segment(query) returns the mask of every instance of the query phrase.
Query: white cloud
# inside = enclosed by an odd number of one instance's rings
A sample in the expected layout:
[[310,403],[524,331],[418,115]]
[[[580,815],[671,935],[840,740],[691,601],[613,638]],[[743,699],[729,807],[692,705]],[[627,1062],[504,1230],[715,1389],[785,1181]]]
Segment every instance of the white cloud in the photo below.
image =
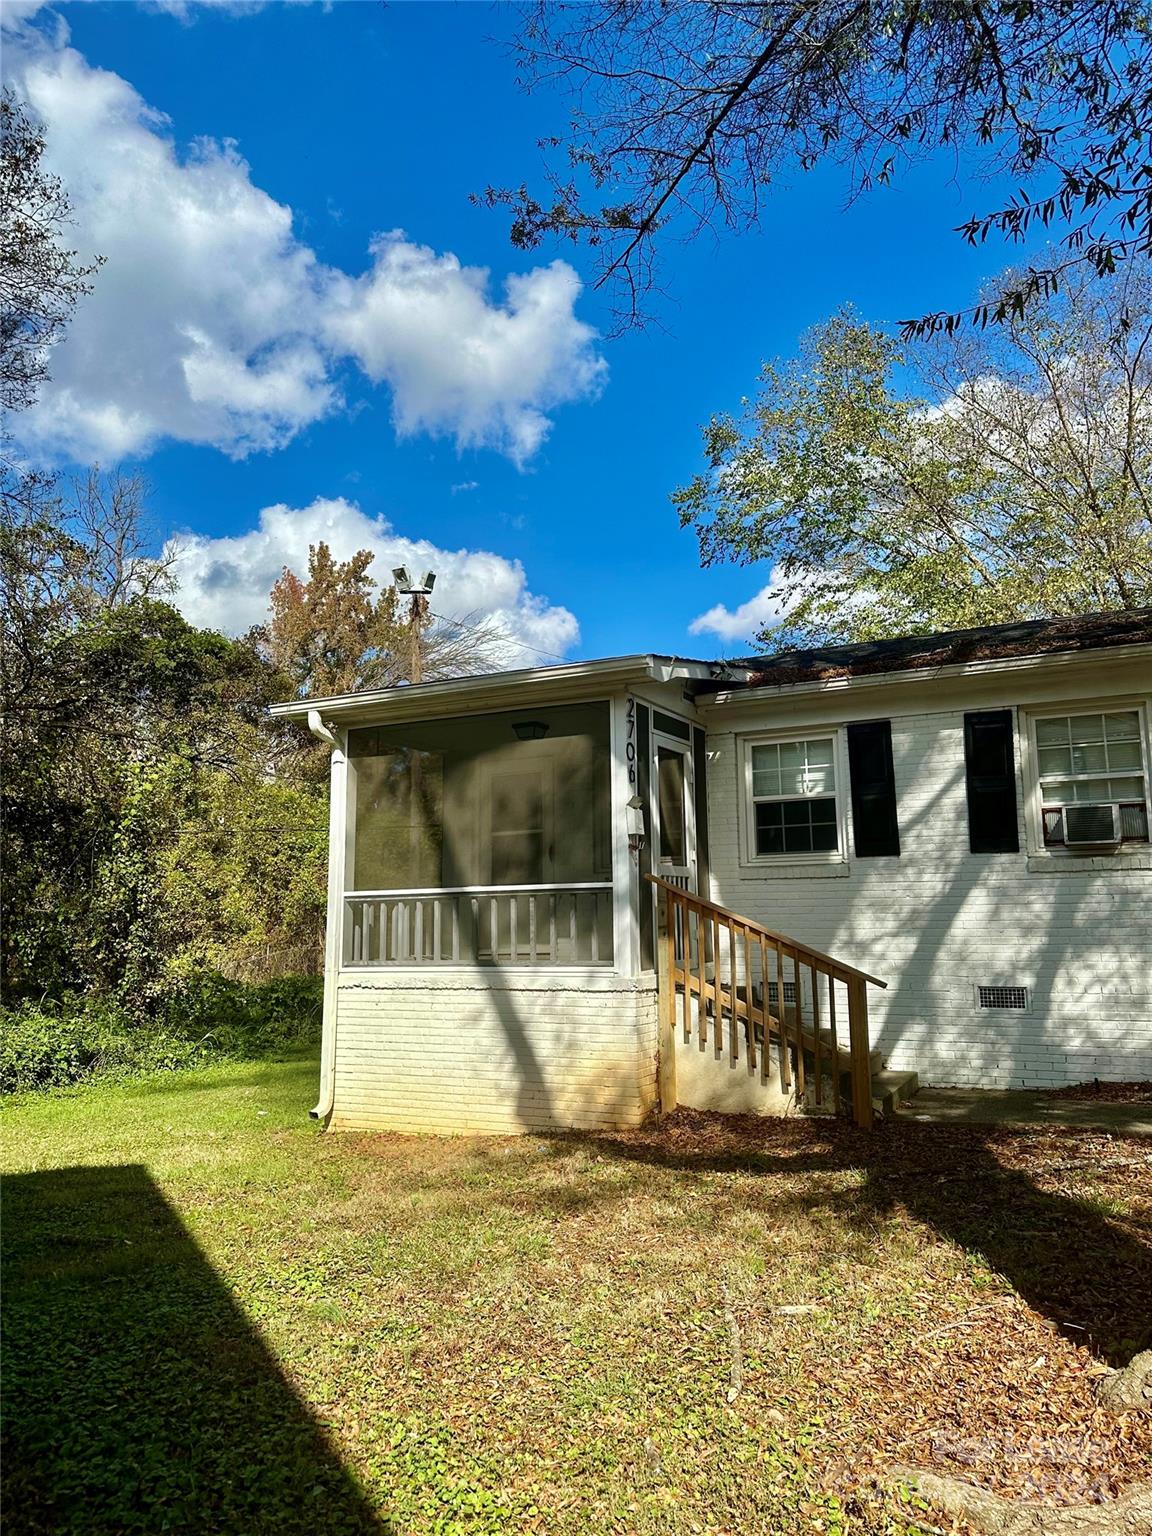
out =
[[726,641],[753,641],[761,630],[777,626],[785,615],[781,581],[774,570],[769,583],[750,599],[733,610],[719,603],[694,619],[688,627],[692,635],[714,634]]
[[48,0],[0,0],[0,29],[9,32],[19,31],[48,4]]
[[269,591],[285,567],[306,574],[309,546],[325,541],[336,559],[345,560],[362,548],[375,554],[372,574],[384,585],[396,565],[437,572],[434,610],[451,618],[485,618],[508,639],[502,665],[537,665],[564,654],[579,640],[579,624],[570,611],[530,592],[521,563],[483,550],[443,550],[427,540],[413,540],[399,535],[383,517],[370,517],[353,502],[339,498],[318,498],[302,509],[279,504],[262,510],[255,528],[238,536],[213,538],[194,534],[182,535],[171,542],[178,552],[175,573],[180,587],[174,601],[192,623],[238,635],[266,618]]
[[374,382],[386,381],[392,387],[395,425],[403,437],[422,431],[452,435],[460,446],[496,448],[521,463],[538,449],[550,426],[545,411],[565,401],[596,392],[606,367],[593,351],[594,332],[572,312],[581,286],[576,274],[562,261],[506,280],[504,303],[493,305],[488,296],[489,274],[485,269],[465,268],[452,254],[440,255],[393,232],[372,242],[373,266],[362,278],[335,277],[325,313],[326,333],[338,349],[353,356]]
[[448,436],[459,446],[496,448],[521,464],[541,446],[556,406],[595,393],[605,375],[592,330],[574,316],[580,281],[562,261],[507,278],[502,299],[492,298],[488,272],[392,233],[372,242],[372,265],[359,277],[325,266],[294,232],[292,210],[257,187],[235,144],[204,139],[180,150],[166,121],[119,75],[93,67],[59,35],[54,41],[27,23],[35,0],[18,0],[6,58],[7,72],[47,126],[47,165],[68,187],[76,220],[68,238],[84,258],[96,252],[107,258],[51,360],[52,381],[18,424],[27,447],[80,460],[144,454],[163,438],[213,446],[235,456],[280,446],[342,404],[334,374],[344,359],[354,359],[373,382],[388,385],[397,432]]

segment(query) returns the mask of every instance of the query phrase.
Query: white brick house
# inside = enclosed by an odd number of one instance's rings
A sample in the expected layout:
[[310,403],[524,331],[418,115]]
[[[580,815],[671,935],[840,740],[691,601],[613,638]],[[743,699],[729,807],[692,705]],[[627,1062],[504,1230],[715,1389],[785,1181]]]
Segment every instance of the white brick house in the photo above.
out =
[[[778,1110],[794,1102],[804,1079],[837,1083],[848,1044],[827,1046],[827,1013],[868,989],[872,1050],[929,1084],[1001,1087],[1152,1078],[1152,845],[1149,841],[1152,610],[721,662],[638,656],[277,705],[276,715],[305,718],[332,747],[331,855],[321,1117],[336,1126],[470,1132],[636,1124],[662,1096],[707,1106]],[[660,912],[682,890],[707,936],[678,961]],[[674,968],[660,1008],[656,961],[667,952]],[[658,897],[649,873],[673,887]]]

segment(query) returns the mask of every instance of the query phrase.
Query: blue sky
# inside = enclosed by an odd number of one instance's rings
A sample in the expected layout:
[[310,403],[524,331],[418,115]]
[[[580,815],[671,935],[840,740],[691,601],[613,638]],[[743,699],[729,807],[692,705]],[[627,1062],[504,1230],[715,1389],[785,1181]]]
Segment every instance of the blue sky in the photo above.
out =
[[446,611],[491,613],[516,641],[518,660],[604,655],[646,649],[711,655],[748,649],[737,620],[720,621],[720,633],[690,633],[691,622],[718,605],[732,613],[767,587],[770,567],[699,569],[695,539],[678,528],[668,493],[699,468],[699,424],[752,388],[762,358],[792,353],[802,332],[848,301],[874,322],[971,302],[978,284],[1019,252],[968,249],[952,228],[1006,191],[945,156],[846,208],[847,176],[830,167],[774,190],[760,233],[667,246],[658,327],[608,340],[609,300],[591,289],[589,258],[569,247],[520,254],[507,241],[507,215],[471,206],[469,192],[536,176],[539,137],[563,129],[564,102],[548,93],[520,94],[502,41],[515,27],[515,10],[486,4],[286,4],[237,13],[227,6],[6,2],[6,69],[46,118],[51,156],[75,195],[78,247],[109,257],[54,363],[54,381],[23,430],[27,452],[65,466],[94,458],[145,474],[159,535],[185,538],[183,606],[195,620],[239,630],[258,616],[270,575],[286,560],[303,569],[309,539],[373,543],[383,560],[426,557],[442,574],[438,600]]

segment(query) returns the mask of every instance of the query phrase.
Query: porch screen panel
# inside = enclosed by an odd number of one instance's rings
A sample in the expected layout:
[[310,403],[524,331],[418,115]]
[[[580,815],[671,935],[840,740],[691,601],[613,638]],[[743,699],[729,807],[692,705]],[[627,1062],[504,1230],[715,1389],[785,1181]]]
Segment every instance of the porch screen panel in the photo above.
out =
[[346,887],[350,892],[573,884],[611,880],[610,734],[608,704],[595,703],[549,708],[529,707],[514,711],[354,730],[349,735],[351,833],[348,850]]
[[396,888],[412,889],[441,885],[443,852],[444,762],[441,754],[383,740],[381,732],[358,730],[349,734],[349,756],[354,775],[354,829],[347,873],[348,887],[363,889]]

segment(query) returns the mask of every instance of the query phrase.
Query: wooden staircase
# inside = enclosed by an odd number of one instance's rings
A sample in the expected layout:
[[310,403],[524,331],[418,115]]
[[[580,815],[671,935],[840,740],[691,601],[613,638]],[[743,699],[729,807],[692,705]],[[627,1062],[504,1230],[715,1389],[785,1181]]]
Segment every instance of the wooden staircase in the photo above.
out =
[[665,1112],[676,1105],[676,1031],[688,1042],[694,1030],[702,1048],[708,1041],[733,1064],[741,1061],[767,1083],[770,1074],[778,1076],[780,1089],[805,1110],[836,1112],[847,1102],[858,1125],[870,1127],[875,1113],[887,1113],[919,1087],[914,1073],[886,1072],[882,1054],[870,1047],[867,1011],[867,986],[887,987],[884,981],[650,874],[646,878],[659,889],[661,918],[658,957],[660,1024],[660,1105]]

